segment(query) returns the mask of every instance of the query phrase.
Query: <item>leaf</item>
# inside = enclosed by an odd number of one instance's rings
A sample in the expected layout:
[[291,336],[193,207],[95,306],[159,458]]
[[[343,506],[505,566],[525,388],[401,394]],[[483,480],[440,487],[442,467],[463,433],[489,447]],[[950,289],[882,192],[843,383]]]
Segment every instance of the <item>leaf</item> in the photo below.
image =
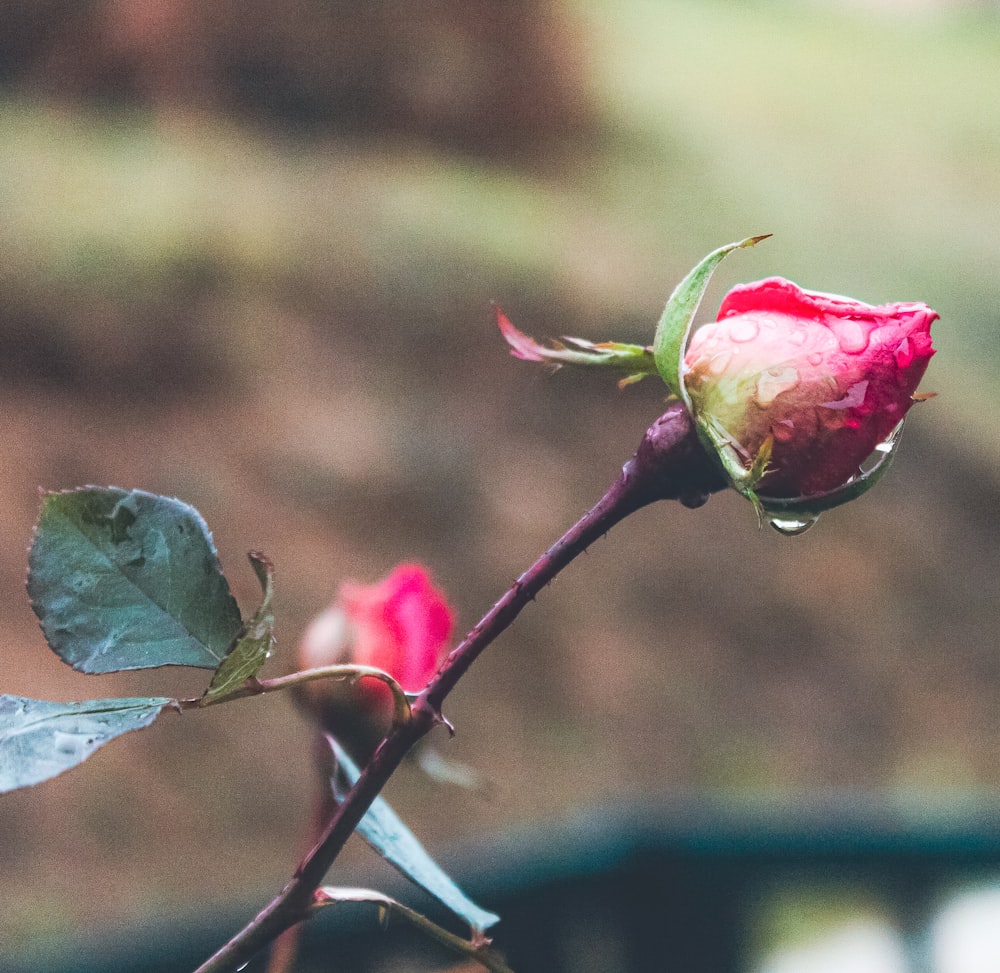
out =
[[181,501],[136,490],[91,487],[45,495],[29,558],[28,593],[48,643],[62,659],[80,671],[96,673],[171,665],[217,668],[241,629],[239,610],[221,570],[210,532],[197,510]]
[[[377,796],[357,828],[359,834],[391,864],[466,922],[476,937],[499,921],[499,916],[483,909],[470,900],[432,858],[383,798]],[[350,786],[354,784],[360,775],[358,768],[333,738],[328,736],[340,770]],[[339,795],[340,789],[334,782],[335,796]]]
[[656,369],[671,392],[681,398],[690,411],[690,403],[682,378],[682,362],[693,320],[714,270],[728,254],[737,249],[751,247],[771,235],[767,234],[745,239],[719,248],[706,256],[681,282],[675,289],[668,300],[657,326],[653,344],[653,352]]
[[272,562],[264,555],[258,552],[249,552],[248,557],[262,587],[263,595],[262,603],[253,617],[244,627],[240,635],[217,669],[204,696],[205,700],[217,700],[239,688],[258,673],[271,653],[274,641],[273,631],[274,617],[271,608],[274,591],[274,571]]
[[30,699],[11,695],[0,695],[0,792],[36,784],[55,776],[81,763],[105,743],[127,732],[143,728],[152,723],[170,699],[157,697],[105,699],[66,703]]
[[344,902],[369,903],[378,907],[383,926],[392,915],[402,918],[445,946],[476,961],[493,973],[513,973],[496,953],[486,948],[486,942],[468,941],[456,936],[421,914],[386,895],[375,891],[361,888],[321,887],[316,891],[315,906],[320,908]]
[[554,340],[547,346],[537,342],[517,329],[501,310],[496,308],[497,319],[502,335],[510,347],[512,356],[528,361],[545,362],[558,369],[563,364],[615,368],[625,373],[619,384],[624,385],[631,384],[650,374],[655,374],[657,370],[651,349],[643,346],[617,342],[594,343],[583,339],[565,336],[560,340]]

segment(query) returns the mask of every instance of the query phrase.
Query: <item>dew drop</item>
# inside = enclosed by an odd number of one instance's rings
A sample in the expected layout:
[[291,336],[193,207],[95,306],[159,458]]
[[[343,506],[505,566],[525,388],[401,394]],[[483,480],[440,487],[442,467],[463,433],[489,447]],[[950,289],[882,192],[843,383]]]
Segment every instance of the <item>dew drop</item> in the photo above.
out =
[[797,536],[802,534],[809,530],[819,519],[818,515],[810,517],[802,518],[785,518],[773,517],[769,519],[770,524],[776,531],[785,536]]
[[731,322],[729,332],[731,339],[736,342],[748,342],[753,340],[759,335],[759,325],[753,320],[743,316],[736,319]]
[[914,358],[914,353],[912,348],[912,344],[909,338],[904,338],[900,343],[895,352],[894,355],[897,366],[901,369],[905,369],[909,367]]
[[821,403],[821,406],[828,409],[837,410],[857,409],[864,405],[870,380],[863,379],[850,387],[841,398]]
[[848,354],[859,354],[867,348],[869,341],[869,330],[861,323],[857,321],[847,320],[839,322],[834,328],[837,339],[842,351]]
[[791,367],[772,368],[763,373],[757,382],[756,393],[757,404],[762,407],[770,405],[778,395],[791,389],[799,384],[799,373],[795,368]]
[[810,365],[815,367],[821,365],[824,359],[824,355],[820,352],[813,352],[808,355],[807,360]]
[[718,376],[724,373],[732,358],[732,352],[728,350],[713,356],[708,366],[708,372],[713,375]]
[[787,442],[792,439],[795,433],[795,427],[792,419],[785,419],[776,423],[772,426],[771,431],[775,441],[783,442]]
[[88,744],[87,738],[75,734],[56,730],[52,736],[52,745],[55,752],[61,756],[77,761],[81,761],[87,757],[92,749]]

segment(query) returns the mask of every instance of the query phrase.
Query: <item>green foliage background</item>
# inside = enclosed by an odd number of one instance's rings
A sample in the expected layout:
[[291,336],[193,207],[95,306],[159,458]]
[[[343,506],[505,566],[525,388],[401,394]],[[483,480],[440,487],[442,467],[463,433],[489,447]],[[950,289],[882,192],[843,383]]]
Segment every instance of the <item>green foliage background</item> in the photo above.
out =
[[[555,19],[537,19],[584,105],[567,125],[499,130],[488,144],[413,126],[297,125],[180,98],[88,99],[36,75],[7,79],[0,93],[0,408],[0,597],[5,635],[0,690],[55,699],[201,692],[189,675],[159,672],[85,678],[47,652],[23,592],[24,550],[38,509],[35,490],[104,482],[182,497],[205,515],[245,614],[260,596],[243,552],[263,549],[276,563],[277,669],[289,666],[298,634],[344,579],[375,580],[401,559],[425,559],[470,626],[517,573],[600,494],[661,408],[654,382],[620,392],[599,376],[544,373],[510,359],[490,320],[494,299],[525,332],[647,342],[673,284],[702,254],[727,241],[770,231],[774,239],[731,258],[713,281],[707,308],[734,282],[776,274],[873,302],[922,299],[939,310],[935,358],[923,388],[941,395],[913,412],[894,471],[874,492],[794,541],[756,530],[750,508],[733,494],[696,511],[655,507],[633,518],[570,570],[475,668],[449,708],[460,734],[442,750],[481,768],[494,785],[490,796],[442,791],[404,773],[389,798],[431,847],[584,805],[690,789],[788,799],[829,789],[871,789],[927,811],[996,795],[1000,672],[997,641],[1000,308],[1000,19],[986,7],[891,15],[862,6],[711,0],[564,0]],[[0,941],[12,946],[158,910],[192,910],[192,866],[202,868],[197,895],[215,903],[236,889],[256,904],[285,881],[308,816],[310,757],[307,728],[290,704],[268,698],[172,718],[106,749],[81,769],[0,803]]]

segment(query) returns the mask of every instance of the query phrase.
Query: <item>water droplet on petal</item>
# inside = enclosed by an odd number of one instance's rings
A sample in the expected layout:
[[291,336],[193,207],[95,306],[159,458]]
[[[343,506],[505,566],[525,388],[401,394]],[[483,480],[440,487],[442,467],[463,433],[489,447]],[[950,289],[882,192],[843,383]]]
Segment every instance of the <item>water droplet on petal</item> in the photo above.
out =
[[708,372],[713,375],[718,376],[724,373],[732,358],[732,352],[728,350],[714,356],[711,360],[708,366]]
[[820,516],[816,515],[811,517],[793,518],[789,518],[771,517],[769,521],[772,527],[784,536],[797,536],[802,534],[809,530],[818,520]]
[[731,339],[736,342],[749,342],[756,338],[759,333],[759,325],[753,320],[744,316],[740,316],[731,321],[729,332]]
[[864,351],[868,346],[870,335],[869,329],[860,322],[851,320],[843,320],[832,326],[841,349],[848,354],[858,354]]
[[771,432],[775,440],[781,442],[786,442],[792,439],[795,433],[795,427],[792,419],[784,419],[772,425]]
[[808,355],[807,360],[810,365],[815,367],[821,365],[824,359],[824,355],[820,352],[814,352]]
[[905,369],[909,367],[914,358],[914,353],[912,344],[909,338],[903,338],[896,350],[894,355],[897,366],[901,369]]
[[799,382],[799,373],[795,368],[791,367],[772,368],[763,373],[758,380],[756,390],[756,401],[759,406],[765,407],[771,404],[778,395],[795,387]]
[[838,410],[854,409],[863,407],[869,385],[869,380],[863,379],[850,387],[841,398],[821,403],[824,408]]

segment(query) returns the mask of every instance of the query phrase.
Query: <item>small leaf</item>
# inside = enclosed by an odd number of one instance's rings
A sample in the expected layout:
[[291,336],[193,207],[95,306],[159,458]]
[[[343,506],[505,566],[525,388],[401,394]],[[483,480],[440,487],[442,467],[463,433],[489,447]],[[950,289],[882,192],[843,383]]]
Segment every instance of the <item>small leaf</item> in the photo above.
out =
[[[500,920],[499,916],[483,909],[470,900],[432,858],[383,798],[377,797],[358,826],[358,833],[391,864],[466,922],[476,937]],[[353,785],[360,775],[358,768],[332,737],[327,737],[334,752],[339,768],[349,785]],[[340,790],[335,784],[335,796],[339,796]]]
[[547,363],[558,369],[563,363],[583,366],[615,368],[625,373],[619,384],[623,386],[638,381],[647,375],[655,374],[657,370],[651,349],[643,346],[618,342],[605,342],[595,343],[583,339],[565,336],[561,340],[553,341],[547,346],[539,343],[516,328],[501,310],[497,307],[497,321],[502,334],[510,347],[512,355],[523,360]]
[[244,625],[242,632],[215,672],[210,685],[204,696],[204,700],[217,700],[239,688],[248,680],[256,676],[271,653],[274,641],[273,631],[274,617],[271,608],[274,591],[273,577],[274,571],[272,562],[264,555],[257,552],[249,552],[248,557],[262,587],[263,595],[262,603],[250,621]]
[[30,699],[11,695],[0,695],[0,792],[36,784],[55,776],[81,763],[101,746],[124,733],[146,727],[155,720],[169,699],[156,697],[105,699],[66,703]]
[[498,955],[487,947],[488,942],[468,941],[455,935],[415,910],[381,893],[371,890],[359,888],[321,887],[315,892],[314,907],[321,908],[345,902],[366,903],[374,904],[379,910],[381,922],[385,925],[389,917],[396,916],[405,920],[432,938],[449,948],[474,960],[493,973],[513,973]]
[[682,363],[692,323],[710,279],[716,268],[727,255],[737,249],[751,247],[770,236],[766,234],[738,241],[719,248],[706,256],[688,274],[675,289],[668,300],[660,319],[654,336],[653,351],[656,368],[669,390],[680,398],[690,410],[690,401],[685,389],[682,377]]
[[76,670],[93,673],[171,665],[217,668],[241,628],[240,613],[221,570],[210,532],[197,511],[181,501],[136,490],[92,487],[45,495],[29,558],[28,593],[50,647]]

